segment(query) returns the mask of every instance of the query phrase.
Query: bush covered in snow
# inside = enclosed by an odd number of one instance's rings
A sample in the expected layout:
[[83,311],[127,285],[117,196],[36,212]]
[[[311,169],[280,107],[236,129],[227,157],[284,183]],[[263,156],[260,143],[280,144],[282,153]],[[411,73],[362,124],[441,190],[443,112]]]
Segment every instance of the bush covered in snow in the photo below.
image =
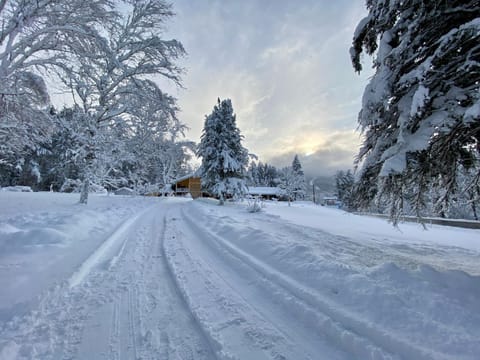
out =
[[[71,193],[81,193],[82,181],[78,179],[66,179],[61,188],[60,187],[60,192]],[[96,184],[90,184],[89,187],[89,193],[107,194],[108,192],[103,186]]]
[[261,197],[259,196],[255,196],[257,197],[253,197],[247,198],[247,210],[248,212],[253,213],[260,212],[265,205]]
[[78,179],[66,179],[60,189],[60,192],[71,193],[76,192],[80,192],[81,185],[81,181]]

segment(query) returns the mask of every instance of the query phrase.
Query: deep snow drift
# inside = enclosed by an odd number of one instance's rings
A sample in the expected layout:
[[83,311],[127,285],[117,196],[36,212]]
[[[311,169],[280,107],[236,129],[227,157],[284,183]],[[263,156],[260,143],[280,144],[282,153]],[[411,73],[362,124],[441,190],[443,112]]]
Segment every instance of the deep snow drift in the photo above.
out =
[[432,226],[426,231],[416,224],[403,224],[397,230],[383,220],[352,215],[339,210],[298,203],[289,207],[284,203],[268,203],[261,213],[247,213],[245,204],[231,204],[221,207],[209,200],[169,199],[109,196],[92,196],[87,206],[76,205],[78,195],[43,193],[0,193],[0,359],[7,359],[336,359],[477,359],[480,350],[480,236],[477,230]]

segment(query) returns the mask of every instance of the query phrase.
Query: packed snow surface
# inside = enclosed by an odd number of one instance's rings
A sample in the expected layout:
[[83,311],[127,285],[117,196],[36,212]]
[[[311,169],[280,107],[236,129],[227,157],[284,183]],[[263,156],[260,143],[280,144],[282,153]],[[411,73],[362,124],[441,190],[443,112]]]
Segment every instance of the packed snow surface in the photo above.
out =
[[397,229],[381,219],[352,215],[339,210],[302,203],[267,203],[261,213],[248,213],[246,203],[231,203],[221,206],[208,199],[150,198],[127,196],[91,196],[88,206],[76,204],[79,194],[0,192],[0,359],[372,359],[478,359],[480,347],[480,234],[478,230],[431,226],[426,231],[418,224],[403,224]]

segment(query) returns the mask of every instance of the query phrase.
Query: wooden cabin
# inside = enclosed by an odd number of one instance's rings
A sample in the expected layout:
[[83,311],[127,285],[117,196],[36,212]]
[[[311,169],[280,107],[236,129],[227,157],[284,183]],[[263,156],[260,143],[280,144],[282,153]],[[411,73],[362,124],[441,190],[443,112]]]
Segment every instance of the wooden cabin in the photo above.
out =
[[191,174],[186,176],[185,176],[174,181],[172,185],[172,189],[176,195],[185,195],[189,193],[194,199],[202,196],[201,182],[201,178],[196,174]]

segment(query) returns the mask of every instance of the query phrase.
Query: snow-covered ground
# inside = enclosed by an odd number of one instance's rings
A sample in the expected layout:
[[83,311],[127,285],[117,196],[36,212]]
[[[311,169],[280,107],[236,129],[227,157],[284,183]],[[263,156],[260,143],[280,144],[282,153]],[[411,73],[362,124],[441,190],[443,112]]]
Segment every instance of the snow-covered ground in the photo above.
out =
[[432,226],[426,231],[418,224],[402,224],[398,230],[381,219],[363,217],[305,203],[268,203],[262,213],[248,213],[245,204],[231,204],[221,207],[211,200],[168,199],[121,196],[91,196],[88,206],[77,205],[78,195],[47,193],[0,193],[0,359],[388,359],[478,359],[480,349],[480,231]]

